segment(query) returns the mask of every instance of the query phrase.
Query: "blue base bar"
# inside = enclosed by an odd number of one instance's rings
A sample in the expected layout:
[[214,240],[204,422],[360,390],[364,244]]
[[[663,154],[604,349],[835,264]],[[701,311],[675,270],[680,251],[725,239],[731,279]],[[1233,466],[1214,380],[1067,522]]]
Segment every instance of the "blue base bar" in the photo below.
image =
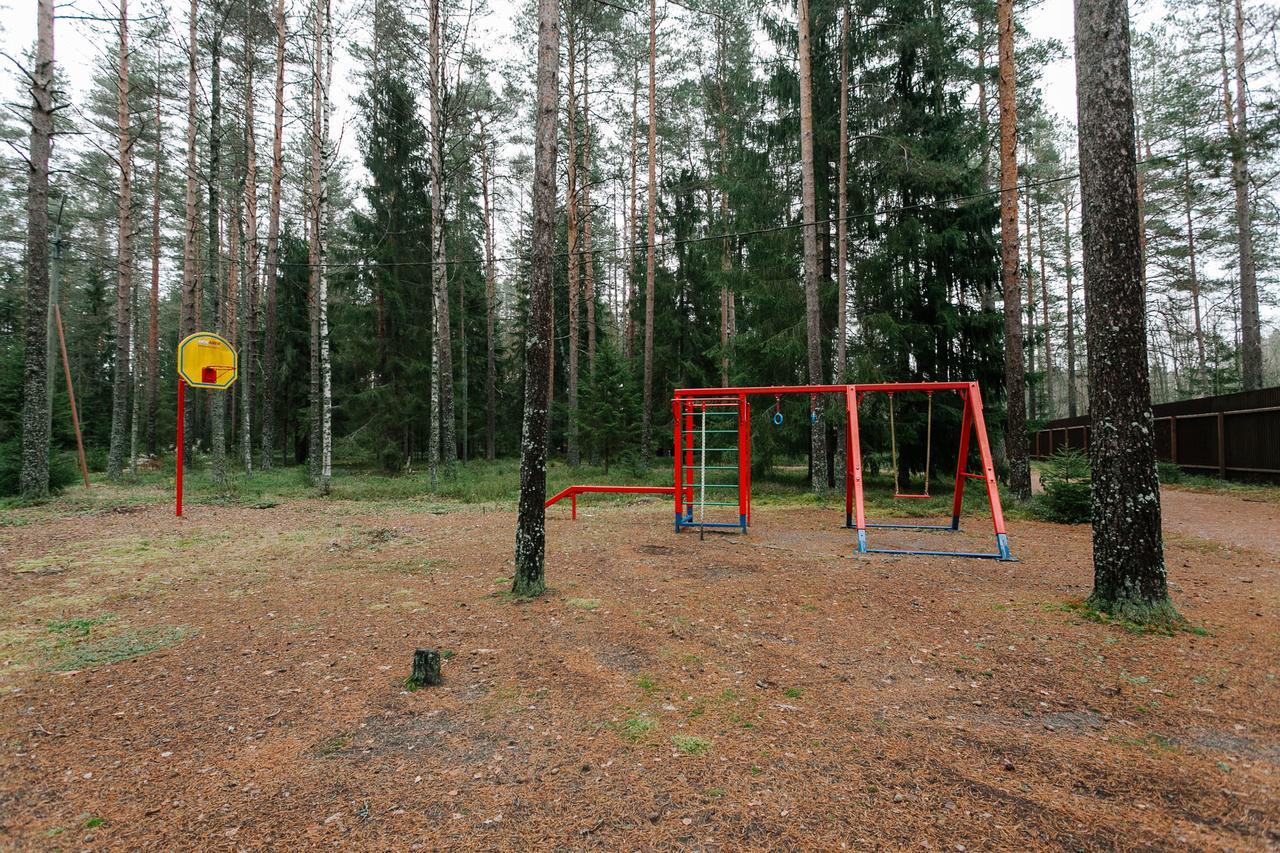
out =
[[741,531],[745,534],[747,531],[747,520],[745,514],[740,514],[740,518],[739,523],[740,523]]
[[864,553],[907,555],[945,556],[967,558],[980,558],[1002,560],[1009,559],[998,553],[982,553],[960,552],[925,550],[885,549],[866,549]]
[[709,528],[718,528],[739,529],[744,527],[742,523],[738,522],[694,522],[690,523],[686,523],[682,526],[688,527]]
[[866,534],[865,530],[858,529],[857,533],[858,553],[867,553],[868,551]]
[[1016,559],[1012,554],[1009,546],[1008,539],[1006,534],[997,534],[997,544],[999,552],[998,558],[1002,561],[1016,561]]

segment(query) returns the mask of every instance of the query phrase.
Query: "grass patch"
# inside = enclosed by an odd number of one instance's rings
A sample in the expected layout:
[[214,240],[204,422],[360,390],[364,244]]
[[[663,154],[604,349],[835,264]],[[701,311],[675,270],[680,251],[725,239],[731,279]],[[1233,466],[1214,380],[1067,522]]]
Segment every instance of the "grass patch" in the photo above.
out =
[[644,738],[657,727],[657,721],[646,715],[634,715],[626,719],[621,723],[613,726],[614,730],[625,740],[632,743],[638,742]]
[[671,739],[673,744],[678,751],[687,755],[695,755],[702,754],[709,750],[711,744],[706,739],[694,736],[682,735],[674,735]]
[[591,611],[595,611],[600,607],[601,603],[599,599],[589,598],[571,598],[566,603],[571,607]]
[[637,678],[636,685],[645,695],[650,695],[658,689],[658,684],[653,678],[647,675],[642,675]]
[[1139,635],[1174,636],[1179,633],[1187,633],[1199,636],[1209,636],[1209,630],[1185,620],[1170,605],[1166,608],[1153,608],[1149,616],[1140,619],[1131,614],[1120,613],[1116,614],[1100,608],[1090,599],[1075,599],[1062,603],[1045,605],[1045,610],[1054,610],[1072,614],[1077,622],[1089,622],[1102,625],[1120,627],[1128,633]]
[[784,696],[788,698],[797,699],[803,696],[803,690],[795,687],[791,687],[784,690]]
[[110,615],[83,619],[60,620],[49,624],[49,632],[55,635],[55,643],[50,651],[52,660],[49,668],[55,671],[66,671],[111,664],[143,656],[175,644],[185,635],[186,629],[181,626],[152,626],[147,628],[126,630],[100,637],[95,636],[94,628],[110,622]]

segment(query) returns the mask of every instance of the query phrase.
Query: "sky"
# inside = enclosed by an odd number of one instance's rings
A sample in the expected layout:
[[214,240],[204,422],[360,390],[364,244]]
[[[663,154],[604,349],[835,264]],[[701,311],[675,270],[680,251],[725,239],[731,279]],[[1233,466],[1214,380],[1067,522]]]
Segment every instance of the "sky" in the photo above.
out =
[[[55,51],[61,73],[71,82],[71,99],[78,101],[88,89],[96,60],[103,48],[114,48],[112,41],[104,36],[108,24],[61,19],[55,23]],[[36,3],[32,0],[21,3],[4,0],[0,4],[0,44],[7,55],[21,60],[34,43]],[[1023,22],[1032,38],[1054,38],[1069,43],[1073,26],[1071,1],[1067,0],[1040,0],[1024,17]],[[515,0],[494,0],[479,26],[476,42],[497,54],[513,50],[515,26],[512,16],[520,6]],[[1046,102],[1054,112],[1074,123],[1075,115],[1074,69],[1070,57],[1043,68],[1043,81]],[[340,127],[350,115],[350,95],[354,89],[354,64],[349,56],[340,51],[335,59],[334,103],[337,123]],[[97,0],[63,0],[59,4],[59,15],[94,14],[105,7]],[[172,22],[185,34],[188,3],[184,0],[165,0]],[[343,139],[343,154],[357,154],[354,134],[348,132]],[[10,82],[16,72],[11,62],[3,59]],[[11,82],[7,89],[11,92],[15,84]]]

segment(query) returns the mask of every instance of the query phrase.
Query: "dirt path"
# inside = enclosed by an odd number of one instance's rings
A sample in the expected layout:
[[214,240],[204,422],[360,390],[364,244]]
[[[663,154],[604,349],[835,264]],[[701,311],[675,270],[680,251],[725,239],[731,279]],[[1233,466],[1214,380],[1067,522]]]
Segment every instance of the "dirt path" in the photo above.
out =
[[[1185,538],[1214,541],[1231,549],[1251,551],[1280,559],[1280,503],[1230,494],[1217,494],[1166,486],[1161,491],[1162,524],[1165,531]],[[1039,472],[1032,469],[1032,492],[1042,492]]]
[[[94,512],[25,511],[0,526],[0,846],[22,849],[255,849],[324,846],[388,849],[709,849],[1096,848],[1266,849],[1280,843],[1280,635],[1280,570],[1262,555],[1178,535],[1169,542],[1171,576],[1182,612],[1209,632],[1152,637],[1085,620],[1070,604],[1089,591],[1088,529],[1015,521],[1010,533],[1021,562],[852,556],[850,535],[823,509],[762,507],[749,537],[674,536],[664,503],[580,506],[577,524],[554,512],[548,523],[550,592],[532,603],[508,600],[512,513],[415,511],[405,506],[308,501],[266,509],[196,507],[179,523],[163,507]],[[449,649],[444,686],[408,693],[402,685],[415,646]],[[961,537],[989,548],[980,522]]]

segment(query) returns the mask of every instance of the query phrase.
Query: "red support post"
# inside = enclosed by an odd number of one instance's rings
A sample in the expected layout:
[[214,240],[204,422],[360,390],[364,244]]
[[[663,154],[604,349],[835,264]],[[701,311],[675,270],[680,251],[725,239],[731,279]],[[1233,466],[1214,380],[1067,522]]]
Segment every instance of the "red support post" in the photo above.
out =
[[971,401],[973,421],[978,438],[980,453],[1000,559],[1012,559],[1009,546],[994,467],[990,450],[978,383],[974,382],[969,385],[968,395]]
[[866,528],[862,475],[862,466],[858,417],[859,396],[852,385],[845,389],[847,413],[851,438],[847,444],[849,461],[852,471],[855,524],[857,532],[858,551],[866,553],[867,549]]
[[683,481],[682,463],[683,459],[682,430],[683,426],[682,411],[682,402],[676,398],[672,403],[674,432],[673,441],[673,483],[675,522],[675,531],[679,532],[683,515],[683,491],[682,487]]
[[962,510],[964,490],[967,478],[967,462],[969,454],[971,432],[973,428],[972,401],[968,392],[960,392],[964,403],[957,463],[952,512],[952,530],[959,530],[959,523]]
[[176,469],[176,517],[182,517],[183,489],[183,475],[185,448],[184,439],[184,424],[185,382],[180,376],[177,385],[177,409],[175,461]]

